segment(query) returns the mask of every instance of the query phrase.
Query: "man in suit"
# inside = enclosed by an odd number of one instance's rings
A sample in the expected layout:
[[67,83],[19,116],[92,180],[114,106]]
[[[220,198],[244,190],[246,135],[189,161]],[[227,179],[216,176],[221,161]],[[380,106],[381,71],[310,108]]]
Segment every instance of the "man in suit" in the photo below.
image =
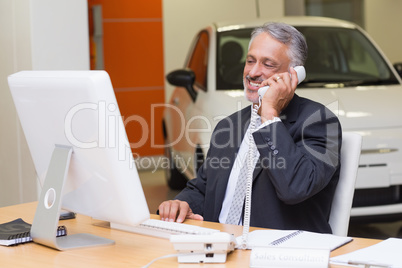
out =
[[[307,57],[307,45],[303,36],[294,27],[280,23],[269,23],[255,29],[252,34],[243,75],[245,97],[255,105],[260,104],[257,92],[260,87],[269,85],[269,89],[262,99],[258,113],[252,116],[252,107],[247,107],[220,121],[212,134],[210,146],[205,162],[199,170],[196,178],[188,182],[187,187],[172,200],[163,202],[158,208],[162,220],[182,222],[187,218],[237,224],[242,224],[244,215],[244,207],[241,216],[232,221],[233,202],[236,198],[237,188],[246,188],[237,186],[244,165],[251,165],[253,175],[250,222],[251,226],[281,229],[296,229],[327,233],[332,233],[328,222],[332,200],[339,177],[340,165],[341,127],[337,117],[322,105],[296,95],[297,75],[293,67],[304,64]],[[245,160],[251,151],[254,155],[250,164]],[[240,204],[244,206],[244,196]]]

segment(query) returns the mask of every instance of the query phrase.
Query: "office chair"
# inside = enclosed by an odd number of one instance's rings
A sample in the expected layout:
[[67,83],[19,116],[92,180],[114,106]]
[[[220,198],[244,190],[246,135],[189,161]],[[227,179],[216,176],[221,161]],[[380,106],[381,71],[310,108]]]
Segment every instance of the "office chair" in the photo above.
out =
[[354,193],[361,148],[362,137],[356,133],[344,132],[342,139],[340,176],[332,204],[329,222],[334,235],[347,236],[351,210]]

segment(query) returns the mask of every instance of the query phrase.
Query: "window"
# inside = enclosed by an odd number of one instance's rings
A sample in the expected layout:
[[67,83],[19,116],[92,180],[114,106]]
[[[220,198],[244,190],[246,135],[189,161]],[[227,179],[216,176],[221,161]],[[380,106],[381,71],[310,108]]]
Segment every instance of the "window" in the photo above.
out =
[[305,0],[305,15],[310,16],[319,16],[336,18],[345,20],[353,22],[364,28],[364,0]]
[[[397,79],[389,68],[384,59],[370,41],[357,29],[317,26],[301,26],[296,28],[305,36],[308,46],[308,57],[305,65],[307,76],[305,80],[297,87],[302,88],[312,88],[323,87],[329,84],[338,84],[343,86],[398,84]],[[252,29],[242,29],[238,30],[232,30],[218,33],[217,46],[216,86],[217,90],[232,89],[239,89],[243,90],[243,72],[250,36]]]
[[217,56],[216,81],[217,83],[216,87],[218,90],[227,89],[243,89],[243,72],[248,49],[249,42],[252,29],[240,29],[242,30],[237,30],[221,32],[218,33]]
[[205,91],[207,87],[207,69],[208,57],[209,37],[207,31],[202,31],[198,36],[190,59],[187,67],[194,71],[195,75],[195,85]]
[[306,39],[308,45],[309,51],[308,59],[305,65],[307,76],[305,83],[301,84],[300,87],[314,87],[314,83],[319,87],[324,83],[342,83],[346,84],[349,82],[353,85],[357,83],[368,84],[388,84],[397,83],[396,78],[374,46],[361,32],[355,29],[351,29],[324,27],[298,27],[298,30],[302,32]]

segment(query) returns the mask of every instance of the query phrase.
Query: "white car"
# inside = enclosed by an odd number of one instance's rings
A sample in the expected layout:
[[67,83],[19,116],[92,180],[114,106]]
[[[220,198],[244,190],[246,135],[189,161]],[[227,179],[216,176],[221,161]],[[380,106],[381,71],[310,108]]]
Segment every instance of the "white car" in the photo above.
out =
[[[285,17],[274,21],[281,21],[294,26],[305,35],[309,49],[309,56],[305,66],[307,77],[295,90],[298,95],[323,103],[339,116],[343,131],[356,132],[363,136],[363,141],[355,193],[351,215],[355,220],[374,216],[378,219],[393,219],[402,217],[402,108],[400,103],[402,99],[402,82],[397,70],[401,70],[401,65],[392,65],[369,36],[357,25],[344,21],[326,18],[310,17]],[[242,23],[225,24],[215,23],[201,30],[197,35],[189,52],[184,68],[169,73],[167,77],[169,83],[176,86],[164,114],[163,122],[166,150],[166,155],[170,160],[170,167],[167,171],[167,180],[170,187],[176,189],[183,188],[186,181],[194,177],[207,152],[212,131],[220,119],[250,104],[244,97],[243,91],[242,76],[250,35],[253,28],[263,24],[267,20]]]

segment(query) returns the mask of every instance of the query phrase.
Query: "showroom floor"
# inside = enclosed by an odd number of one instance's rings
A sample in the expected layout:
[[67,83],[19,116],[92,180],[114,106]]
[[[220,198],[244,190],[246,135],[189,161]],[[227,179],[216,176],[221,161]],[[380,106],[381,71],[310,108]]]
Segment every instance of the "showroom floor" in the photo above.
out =
[[[148,203],[149,209],[151,213],[155,213],[160,203],[165,200],[171,199],[179,192],[170,190],[165,183],[164,170],[157,170],[155,171],[139,171],[139,175],[141,180],[144,192]],[[402,219],[401,221],[389,223],[363,224],[351,224],[349,228],[349,236],[359,237],[372,238],[384,239],[390,237],[401,237],[402,239],[402,235],[400,232],[400,228],[402,228]]]

